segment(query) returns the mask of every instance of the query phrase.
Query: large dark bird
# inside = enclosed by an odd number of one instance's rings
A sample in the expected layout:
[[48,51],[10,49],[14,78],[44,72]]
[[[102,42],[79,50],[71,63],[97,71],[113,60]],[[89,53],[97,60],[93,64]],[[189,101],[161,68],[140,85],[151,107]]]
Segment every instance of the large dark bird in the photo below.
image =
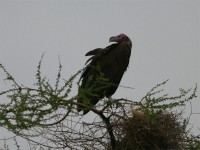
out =
[[[96,104],[99,100],[105,97],[109,98],[110,97],[114,94],[117,89],[122,77],[128,66],[131,53],[132,43],[130,39],[124,34],[119,34],[118,36],[114,36],[109,39],[109,42],[115,42],[115,43],[103,49],[104,48],[98,48],[88,52],[85,56],[91,56],[86,63],[90,62],[85,68],[81,76],[80,80],[82,80],[82,82],[79,88],[77,102],[88,106],[91,107]],[[89,113],[89,109],[79,105],[77,108],[78,112],[83,110],[83,114]]]

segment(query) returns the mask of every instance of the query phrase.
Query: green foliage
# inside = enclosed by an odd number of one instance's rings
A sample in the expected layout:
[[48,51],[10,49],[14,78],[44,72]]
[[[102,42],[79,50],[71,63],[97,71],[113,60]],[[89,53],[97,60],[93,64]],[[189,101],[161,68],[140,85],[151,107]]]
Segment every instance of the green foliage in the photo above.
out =
[[167,94],[163,94],[164,90],[160,88],[167,83],[168,79],[152,88],[141,100],[140,102],[135,102],[135,107],[132,111],[132,115],[128,117],[121,120],[118,127],[114,130],[118,130],[118,134],[116,134],[117,140],[117,149],[121,149],[125,150],[134,149],[142,150],[149,149],[186,149],[195,150],[199,149],[200,138],[199,135],[195,136],[187,129],[189,122],[189,120],[182,118],[182,112],[177,112],[177,108],[181,109],[181,107],[186,106],[187,102],[194,100],[197,96],[196,97],[197,88],[197,84],[193,89],[185,90],[180,88],[178,96],[170,96]]
[[71,102],[76,98],[74,97],[67,99],[69,94],[71,91],[73,81],[80,71],[74,75],[68,80],[63,80],[65,83],[60,85],[61,77],[61,72],[62,66],[59,61],[59,67],[56,80],[55,85],[50,85],[49,81],[46,77],[42,77],[41,72],[41,66],[43,55],[37,68],[36,79],[36,83],[34,84],[34,88],[30,88],[23,85],[17,83],[15,79],[11,76],[2,64],[0,64],[0,68],[3,70],[6,75],[6,79],[4,80],[11,82],[13,88],[7,89],[9,90],[0,91],[0,96],[6,95],[7,97],[6,102],[0,104],[0,125],[6,128],[14,133],[19,135],[23,135],[23,130],[29,130],[29,129],[37,126],[41,126],[44,124],[51,122],[52,118],[56,118],[64,115],[61,113],[54,113],[61,109],[65,109],[65,113],[70,112],[73,106]]
[[[88,88],[84,89],[79,88],[79,96],[69,97],[75,78],[81,71],[78,72],[67,80],[62,79],[61,73],[62,67],[60,61],[54,85],[50,84],[49,79],[41,74],[41,69],[43,55],[37,67],[36,76],[36,81],[31,88],[18,83],[15,79],[5,68],[1,63],[0,69],[6,74],[5,81],[12,84],[10,89],[0,91],[0,99],[5,97],[4,104],[1,100],[0,107],[0,126],[7,129],[16,135],[26,139],[33,144],[33,148],[38,147],[41,149],[79,149],[81,148],[90,149],[155,149],[174,148],[179,149],[180,147],[184,149],[196,150],[200,149],[200,135],[193,136],[188,129],[189,119],[182,118],[182,113],[177,113],[177,108],[182,111],[188,102],[192,102],[196,97],[197,89],[197,85],[192,89],[186,90],[180,88],[178,96],[170,96],[164,93],[164,89],[162,87],[166,84],[168,80],[158,84],[149,91],[141,100],[136,102],[131,100],[123,99],[105,99],[101,101],[94,107],[88,106],[87,97],[94,97],[99,95],[99,91],[103,95],[104,90],[116,85],[107,82],[108,80],[102,76],[99,76],[92,88],[88,85]],[[93,120],[86,122],[87,116],[82,120],[82,116],[77,113],[76,106],[80,106],[92,111],[96,116]],[[85,104],[75,103],[79,97],[83,98]],[[21,148],[14,137],[13,138],[17,149]],[[5,140],[4,145],[4,149],[10,149]],[[87,84],[93,81],[91,75],[91,80]],[[40,137],[39,143],[36,139]]]
[[169,96],[169,94],[165,94],[161,93],[164,92],[164,89],[158,89],[161,87],[166,84],[168,80],[167,80],[163,82],[159,84],[158,84],[154,87],[143,97],[139,103],[136,103],[136,105],[140,106],[137,108],[144,110],[147,114],[149,111],[154,112],[161,111],[170,110],[177,107],[182,107],[186,105],[187,103],[188,102],[196,98],[197,86],[197,85],[192,89],[185,90],[181,88],[180,90],[179,88],[179,94],[176,96]]

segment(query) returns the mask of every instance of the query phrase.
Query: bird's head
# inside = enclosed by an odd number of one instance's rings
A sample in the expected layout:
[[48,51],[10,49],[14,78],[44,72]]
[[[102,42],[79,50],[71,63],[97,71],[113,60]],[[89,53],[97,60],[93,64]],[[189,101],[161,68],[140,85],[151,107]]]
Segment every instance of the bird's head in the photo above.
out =
[[119,44],[123,42],[125,42],[131,47],[132,47],[132,43],[130,39],[128,39],[130,38],[126,36],[126,35],[122,33],[120,34],[119,35],[110,37],[109,42],[115,42]]

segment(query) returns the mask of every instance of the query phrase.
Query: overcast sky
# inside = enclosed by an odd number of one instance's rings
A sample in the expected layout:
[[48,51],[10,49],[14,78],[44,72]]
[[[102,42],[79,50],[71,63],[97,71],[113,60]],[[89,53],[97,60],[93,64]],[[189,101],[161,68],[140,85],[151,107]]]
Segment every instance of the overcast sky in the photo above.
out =
[[[88,51],[96,48],[109,46],[109,37],[122,33],[126,34],[132,40],[133,44],[129,67],[120,84],[124,86],[134,87],[134,90],[129,89],[119,88],[113,96],[115,98],[126,98],[135,100],[139,100],[151,88],[155,85],[167,79],[170,79],[165,88],[172,96],[178,93],[178,88],[193,88],[196,83],[200,84],[200,0],[194,0],[117,0],[73,0],[69,1],[65,0],[0,0],[0,63],[3,63],[9,72],[22,84],[30,86],[35,82],[36,67],[43,52],[45,52],[43,64],[43,74],[48,76],[50,80],[54,80],[58,68],[58,56],[60,57],[63,68],[62,74],[64,78],[68,78],[80,69],[84,67],[84,64],[87,59],[84,55]],[[200,127],[200,115],[192,115],[191,122]],[[200,100],[193,102],[193,112],[200,112]],[[7,84],[1,80],[0,88],[4,88]],[[0,72],[0,77],[2,77],[2,72]],[[76,88],[73,93],[76,94]]]

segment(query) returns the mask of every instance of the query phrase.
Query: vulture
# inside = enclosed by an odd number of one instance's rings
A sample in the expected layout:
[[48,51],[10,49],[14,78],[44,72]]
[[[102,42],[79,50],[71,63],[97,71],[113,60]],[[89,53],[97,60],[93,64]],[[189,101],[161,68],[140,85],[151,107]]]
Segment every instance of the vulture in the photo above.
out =
[[79,112],[83,110],[83,116],[91,110],[87,108],[89,107],[93,107],[96,103],[97,104],[100,99],[105,98],[103,97],[109,98],[114,94],[117,89],[120,82],[124,73],[127,69],[128,66],[131,53],[132,43],[128,36],[124,34],[118,34],[120,35],[110,37],[109,42],[114,42],[114,43],[104,48],[97,48],[93,50],[88,52],[85,56],[92,56],[86,61],[86,66],[83,70],[82,74],[79,81],[81,81],[81,85],[80,85],[78,90],[77,101],[80,104],[84,104],[82,105],[77,105],[77,109]]

